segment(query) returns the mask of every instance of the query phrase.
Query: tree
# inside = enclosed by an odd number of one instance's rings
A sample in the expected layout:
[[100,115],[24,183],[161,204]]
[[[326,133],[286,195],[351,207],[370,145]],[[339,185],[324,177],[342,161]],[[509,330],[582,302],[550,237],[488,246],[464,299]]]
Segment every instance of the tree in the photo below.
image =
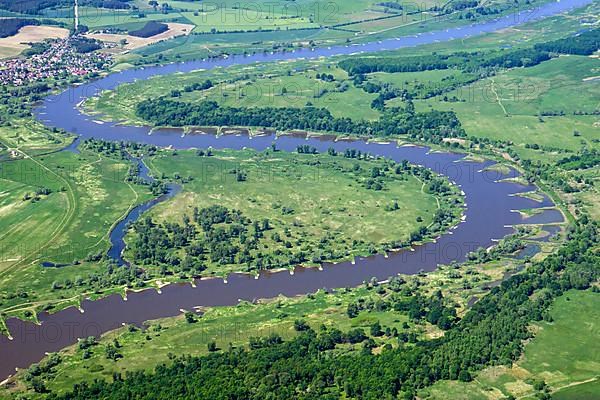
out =
[[294,321],[294,329],[299,332],[305,331],[310,329],[310,327],[307,323],[307,322],[303,320],[298,319]]
[[218,350],[218,349],[217,345],[215,341],[210,341],[207,345],[207,346],[209,352],[214,352]]
[[196,314],[190,311],[189,311],[184,314],[185,316],[186,322],[191,324],[196,322]]
[[382,336],[384,332],[383,331],[380,323],[378,322],[380,321],[376,321],[375,323],[371,325],[370,330],[372,336],[377,336],[375,337]]

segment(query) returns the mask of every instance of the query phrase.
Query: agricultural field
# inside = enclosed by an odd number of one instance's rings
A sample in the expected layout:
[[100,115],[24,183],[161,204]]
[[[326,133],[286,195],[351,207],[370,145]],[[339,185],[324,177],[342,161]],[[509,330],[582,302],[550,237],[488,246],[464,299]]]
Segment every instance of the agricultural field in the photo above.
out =
[[[144,63],[161,61],[147,58],[148,54],[161,54],[165,57],[178,59],[204,57],[225,52],[259,51],[284,44],[305,45],[309,43],[331,44],[349,41],[359,42],[413,34],[430,30],[447,28],[508,13],[514,11],[512,3],[503,0],[487,3],[487,7],[497,10],[498,14],[486,15],[473,14],[468,20],[464,18],[466,11],[462,10],[443,17],[429,10],[436,7],[441,8],[446,3],[434,1],[416,4],[409,2],[396,2],[401,9],[373,0],[341,1],[307,0],[279,3],[264,1],[245,4],[232,1],[205,3],[189,1],[175,1],[163,3],[154,7],[142,0],[128,3],[131,7],[127,9],[93,7],[88,3],[79,8],[80,24],[86,26],[94,33],[103,34],[107,30],[124,32],[139,28],[149,21],[195,25],[193,37],[155,44],[143,43],[153,48],[130,54],[123,58],[129,62]],[[74,15],[72,8],[42,8],[34,17],[38,19],[50,19],[67,27],[73,27]],[[528,7],[533,7],[547,0],[528,2]],[[19,51],[7,49],[7,56],[17,55]]]
[[118,45],[118,51],[122,51],[126,52],[158,42],[170,40],[178,37],[190,35],[195,25],[176,23],[167,23],[168,29],[164,32],[148,37],[139,37],[128,34],[93,33],[87,34],[86,37],[93,39],[99,40],[106,43],[112,43]]
[[16,35],[4,38],[0,38],[0,59],[12,57],[19,55],[24,50],[30,47],[29,43],[36,43],[44,41],[46,39],[57,39],[66,38],[70,32],[67,29],[54,26],[23,26]]

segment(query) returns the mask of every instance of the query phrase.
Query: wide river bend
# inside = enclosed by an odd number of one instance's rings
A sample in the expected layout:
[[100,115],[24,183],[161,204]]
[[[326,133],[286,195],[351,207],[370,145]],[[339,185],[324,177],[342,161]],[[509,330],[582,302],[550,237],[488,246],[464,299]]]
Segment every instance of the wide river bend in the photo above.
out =
[[[293,272],[262,272],[258,278],[244,274],[232,274],[226,279],[203,279],[191,284],[175,284],[164,287],[159,291],[152,289],[127,294],[126,300],[117,294],[96,301],[84,300],[80,309],[72,307],[53,314],[43,313],[39,315],[39,325],[13,318],[6,321],[12,337],[0,336],[0,379],[6,378],[18,368],[24,368],[39,360],[48,352],[57,351],[76,342],[78,338],[101,334],[127,324],[141,325],[146,320],[177,315],[182,310],[202,306],[234,305],[240,301],[274,297],[280,294],[291,296],[313,292],[319,289],[356,286],[373,277],[382,280],[399,273],[408,274],[434,270],[438,265],[464,260],[466,254],[479,247],[487,247],[512,231],[512,226],[523,223],[522,216],[512,210],[554,206],[546,196],[541,203],[513,194],[533,190],[537,188],[499,181],[507,176],[491,171],[483,170],[493,162],[473,162],[463,159],[463,155],[430,151],[425,147],[399,147],[394,143],[371,143],[364,141],[337,141],[332,137],[265,136],[253,137],[238,135],[216,137],[211,135],[185,135],[179,130],[150,131],[148,127],[123,126],[110,123],[99,123],[81,111],[78,104],[103,90],[115,89],[118,85],[156,76],[211,68],[322,57],[389,50],[470,37],[496,31],[536,19],[548,17],[590,4],[593,0],[562,0],[486,22],[439,31],[363,44],[299,50],[292,52],[234,56],[224,59],[193,61],[113,73],[101,79],[70,88],[59,94],[48,97],[34,112],[46,126],[62,128],[86,138],[91,137],[109,140],[125,140],[179,148],[253,148],[262,151],[275,140],[279,149],[293,151],[300,144],[309,144],[324,152],[331,146],[340,151],[351,147],[399,161],[405,159],[445,175],[464,190],[467,204],[464,221],[435,241],[404,251],[336,264],[325,264],[321,269],[296,267]],[[549,210],[535,216],[535,223],[549,224],[563,222],[561,213]],[[116,229],[111,235],[114,244],[120,239]]]

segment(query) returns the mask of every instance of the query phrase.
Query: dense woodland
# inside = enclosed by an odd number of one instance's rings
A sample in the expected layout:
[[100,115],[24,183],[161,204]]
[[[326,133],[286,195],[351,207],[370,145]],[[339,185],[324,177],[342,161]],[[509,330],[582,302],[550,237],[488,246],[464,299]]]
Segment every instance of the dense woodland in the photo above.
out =
[[442,111],[416,112],[411,102],[404,108],[391,108],[384,113],[379,121],[354,121],[349,118],[334,117],[327,109],[310,107],[300,108],[283,107],[247,108],[224,107],[213,101],[205,101],[195,104],[161,98],[142,101],[136,105],[136,115],[158,126],[254,126],[269,127],[281,130],[303,130],[326,131],[352,135],[387,136],[394,134],[404,134],[413,139],[423,139],[438,143],[444,138],[466,136],[454,112]]
[[142,28],[135,30],[129,31],[130,35],[138,37],[145,38],[151,37],[167,31],[168,29],[168,25],[159,22],[153,21],[148,21]]
[[[159,365],[153,373],[139,372],[128,373],[125,377],[115,375],[113,382],[99,381],[77,384],[71,393],[50,398],[71,399],[119,399],[145,397],[149,394],[158,399],[185,398],[216,399],[330,399],[353,398],[371,399],[414,398],[416,390],[430,385],[440,379],[471,381],[473,373],[488,365],[512,363],[520,356],[524,340],[533,335],[527,326],[532,322],[550,318],[547,309],[555,297],[570,289],[585,289],[600,277],[598,266],[600,258],[592,249],[598,242],[597,226],[584,218],[568,232],[568,243],[555,254],[530,266],[526,271],[505,281],[474,305],[460,321],[455,321],[451,310],[440,295],[430,298],[416,298],[407,303],[402,300],[402,285],[396,280],[382,290],[393,300],[383,306],[407,310],[413,318],[426,318],[448,329],[442,338],[412,344],[408,338],[398,336],[398,347],[387,347],[378,355],[372,353],[373,342],[359,332],[342,332],[334,328],[316,330],[304,328],[298,337],[287,342],[276,336],[253,341],[252,349],[236,348],[202,357],[185,357],[178,359],[171,365]],[[362,352],[350,354],[332,352],[338,344],[361,342]],[[360,312],[360,305],[353,305],[349,313]],[[371,334],[386,334],[374,327]]]
[[10,37],[18,33],[19,29],[25,26],[32,25],[36,26],[37,25],[41,25],[39,21],[34,19],[14,18],[10,18],[8,19],[3,19],[0,25],[0,38]]
[[528,49],[505,50],[490,52],[461,52],[450,54],[435,54],[422,56],[402,57],[373,57],[349,58],[340,62],[339,66],[351,75],[364,74],[376,72],[410,72],[456,68],[468,72],[474,72],[491,68],[507,68],[536,65],[551,58],[556,54],[590,55],[600,47],[600,29],[592,29],[576,36],[540,44]]
[[[73,7],[73,0],[0,0],[0,9],[6,10],[19,13],[30,14],[37,14],[46,9],[56,7]],[[128,9],[132,6],[128,3],[132,0],[79,0],[79,6],[89,6],[116,9]]]
[[600,165],[600,153],[595,150],[584,150],[582,153],[570,156],[562,159],[558,161],[557,165],[564,169],[569,170],[575,170],[591,168],[595,166]]

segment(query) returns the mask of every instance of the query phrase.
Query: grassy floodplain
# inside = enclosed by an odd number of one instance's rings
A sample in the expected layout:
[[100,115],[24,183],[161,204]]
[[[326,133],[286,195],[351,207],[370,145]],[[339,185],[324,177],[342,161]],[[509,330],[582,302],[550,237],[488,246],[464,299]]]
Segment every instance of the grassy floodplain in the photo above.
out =
[[[499,71],[495,76],[471,82],[476,79],[475,75],[452,69],[417,72],[377,73],[366,74],[367,82],[380,85],[387,85],[394,90],[404,90],[411,94],[417,110],[425,111],[433,109],[456,112],[467,134],[475,137],[512,142],[516,153],[524,158],[535,159],[546,157],[556,160],[583,147],[598,148],[600,133],[597,116],[591,114],[598,110],[594,99],[600,95],[597,74],[597,58],[578,56],[562,56],[528,68],[517,68]],[[224,106],[237,107],[303,107],[308,104],[326,108],[336,117],[348,117],[355,120],[376,120],[382,115],[379,110],[367,106],[377,97],[376,93],[368,93],[355,85],[350,77],[334,63],[322,61],[291,63],[281,63],[267,71],[261,65],[229,70],[228,79],[224,79],[223,71],[201,71],[179,75],[177,82],[164,77],[122,86],[116,91],[107,91],[85,103],[88,110],[102,114],[102,118],[143,123],[135,114],[135,105],[144,99],[162,96],[169,97],[175,90],[182,93],[176,100],[193,103],[213,100]],[[215,85],[208,90],[188,92],[181,91],[184,86],[211,79]],[[388,107],[407,105],[403,98],[399,97],[385,102]],[[334,77],[329,82],[316,77],[323,74]],[[580,97],[582,102],[573,102],[569,99]],[[432,96],[438,90],[443,90],[443,94]]]
[[[146,187],[127,182],[130,162],[120,161],[84,151],[79,154],[68,152],[61,152],[32,157],[22,150],[17,150],[16,159],[4,160],[0,165],[0,180],[3,185],[0,200],[1,227],[0,244],[2,255],[0,262],[0,280],[2,284],[2,311],[32,317],[41,305],[56,301],[70,304],[79,302],[77,296],[83,290],[75,285],[59,295],[53,292],[53,281],[63,281],[75,282],[88,274],[102,270],[101,264],[85,261],[91,256],[104,253],[109,247],[108,235],[110,230],[132,207],[149,199],[151,195]],[[42,268],[43,261],[65,266],[58,268]]]
[[[442,96],[416,103],[421,107],[454,110],[462,121],[467,133],[476,136],[515,142],[518,153],[535,159],[535,151],[530,151],[529,146],[535,145],[548,149],[548,153],[562,149],[573,151],[578,149],[582,146],[597,147],[600,140],[600,130],[597,125],[598,117],[591,115],[574,115],[579,111],[591,113],[598,108],[598,99],[600,95],[600,86],[596,78],[598,70],[598,62],[596,58],[579,56],[564,56],[543,63],[534,67],[514,69],[460,88],[445,94],[449,98],[455,96],[461,100],[457,102],[448,102],[440,101]],[[549,113],[556,113],[561,115],[544,115]],[[477,118],[470,118],[475,114]]]
[[[195,103],[207,100],[213,100],[224,105],[239,107],[303,107],[310,103],[317,107],[325,107],[338,117],[350,117],[354,119],[378,119],[380,112],[367,106],[377,95],[365,92],[351,85],[346,72],[325,61],[303,61],[296,63],[279,63],[275,65],[265,65],[201,71],[177,75],[177,80],[160,77],[121,86],[116,90],[103,92],[100,96],[89,99],[83,106],[90,112],[97,113],[101,119],[122,120],[138,123],[144,123],[135,114],[135,105],[149,97],[169,96],[174,91],[181,91],[180,100]],[[207,79],[211,80],[215,86],[207,90],[188,92],[182,90],[187,86]],[[333,75],[334,81],[327,81],[316,78],[317,74]]]
[[[253,223],[268,221],[269,227],[262,232],[256,249],[249,248],[245,238],[258,228],[253,228],[231,239],[235,246],[251,250],[248,262],[240,261],[241,253],[233,259],[216,258],[213,251],[197,260],[208,274],[223,274],[237,270],[256,270],[255,262],[268,255],[272,266],[289,266],[285,260],[307,258],[306,263],[317,263],[327,260],[332,261],[389,250],[399,243],[409,243],[410,234],[422,226],[431,228],[433,233],[447,228],[434,223],[434,215],[440,207],[454,213],[454,221],[459,220],[461,199],[457,188],[443,196],[427,192],[428,184],[415,175],[406,172],[398,174],[393,163],[383,160],[361,160],[330,155],[296,154],[271,150],[266,152],[214,150],[211,157],[199,156],[193,151],[164,152],[148,159],[147,163],[156,176],[183,184],[183,191],[170,201],[160,204],[149,213],[155,223],[180,223],[184,217],[191,218],[197,211],[216,206],[239,211]],[[136,262],[136,245],[138,238],[132,232],[127,239],[130,250],[125,254]],[[382,182],[382,189],[370,188],[370,181]],[[375,171],[381,171],[374,181]],[[183,259],[183,253],[178,250],[178,255]]]

